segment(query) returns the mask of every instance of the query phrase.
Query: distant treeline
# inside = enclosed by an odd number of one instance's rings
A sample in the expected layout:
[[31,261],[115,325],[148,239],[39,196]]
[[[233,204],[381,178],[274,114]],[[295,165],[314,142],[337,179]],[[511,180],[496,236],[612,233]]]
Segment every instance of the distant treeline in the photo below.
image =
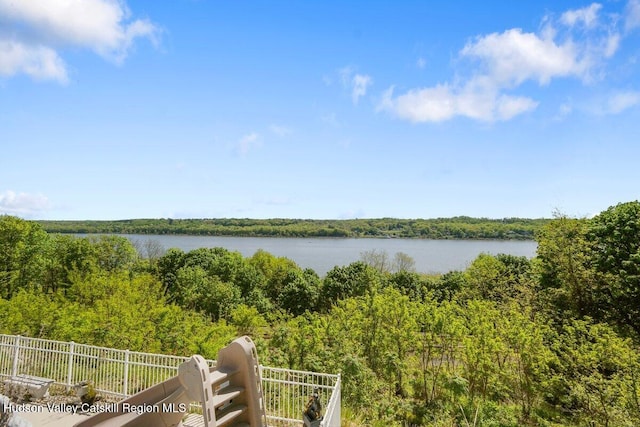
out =
[[133,234],[170,234],[256,237],[381,237],[404,238],[445,239],[505,239],[532,240],[537,233],[550,219],[529,219],[517,218],[491,219],[460,216],[451,218],[423,219],[397,219],[391,218],[334,220],[288,219],[138,219],[111,221],[38,221],[47,232],[60,233],[110,233]]

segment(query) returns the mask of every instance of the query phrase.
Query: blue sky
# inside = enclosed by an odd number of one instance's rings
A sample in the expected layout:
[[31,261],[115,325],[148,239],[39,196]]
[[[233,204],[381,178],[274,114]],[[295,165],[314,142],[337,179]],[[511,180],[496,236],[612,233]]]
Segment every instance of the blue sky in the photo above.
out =
[[555,210],[574,216],[591,216],[615,204],[640,198],[640,0],[590,2],[570,1],[366,1],[163,1],[69,0],[62,2],[0,0],[0,212],[32,219],[98,219],[232,217],[269,218],[427,218],[466,215],[480,217],[550,217]]

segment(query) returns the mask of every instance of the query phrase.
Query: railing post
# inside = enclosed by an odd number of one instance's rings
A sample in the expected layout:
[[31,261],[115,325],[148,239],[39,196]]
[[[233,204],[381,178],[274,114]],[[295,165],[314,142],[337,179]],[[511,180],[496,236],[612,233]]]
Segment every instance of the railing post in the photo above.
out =
[[337,426],[341,426],[341,375],[339,372],[336,384],[335,391],[337,393],[337,397],[336,404],[334,411],[334,416],[337,420],[333,423]]
[[124,371],[123,392],[124,397],[128,396],[128,378],[129,358],[129,349],[125,350]]
[[14,354],[12,368],[12,376],[16,376],[18,373],[18,368],[19,356],[20,348],[21,336],[16,336],[16,341],[14,347]]
[[69,350],[68,364],[67,381],[67,390],[69,390],[72,385],[73,375],[73,368],[74,352],[75,344],[72,340],[70,343]]

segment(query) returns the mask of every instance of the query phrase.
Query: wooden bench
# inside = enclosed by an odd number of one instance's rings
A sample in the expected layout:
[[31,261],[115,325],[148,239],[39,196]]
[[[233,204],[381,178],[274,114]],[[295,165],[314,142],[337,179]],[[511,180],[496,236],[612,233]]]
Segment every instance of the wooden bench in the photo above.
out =
[[48,391],[51,384],[56,382],[52,379],[20,374],[4,380],[5,387],[12,388],[16,392],[21,394],[28,393],[35,399],[40,399],[48,395]]

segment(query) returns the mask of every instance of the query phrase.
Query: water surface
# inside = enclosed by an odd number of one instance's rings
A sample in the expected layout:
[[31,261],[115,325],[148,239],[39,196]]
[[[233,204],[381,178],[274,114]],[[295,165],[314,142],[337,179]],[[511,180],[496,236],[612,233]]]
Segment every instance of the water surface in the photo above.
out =
[[158,242],[165,248],[179,248],[185,252],[202,247],[220,247],[239,252],[246,257],[252,256],[257,250],[262,249],[276,256],[286,257],[294,261],[303,268],[312,268],[322,277],[335,266],[347,265],[360,259],[362,253],[371,250],[386,251],[390,259],[398,252],[404,253],[415,259],[416,271],[424,273],[442,273],[454,270],[463,270],[481,253],[497,254],[502,253],[530,257],[535,256],[537,245],[535,241],[473,240],[386,239],[380,238],[283,238],[261,237],[223,237],[172,235],[125,235],[130,240],[143,242],[150,239]]

